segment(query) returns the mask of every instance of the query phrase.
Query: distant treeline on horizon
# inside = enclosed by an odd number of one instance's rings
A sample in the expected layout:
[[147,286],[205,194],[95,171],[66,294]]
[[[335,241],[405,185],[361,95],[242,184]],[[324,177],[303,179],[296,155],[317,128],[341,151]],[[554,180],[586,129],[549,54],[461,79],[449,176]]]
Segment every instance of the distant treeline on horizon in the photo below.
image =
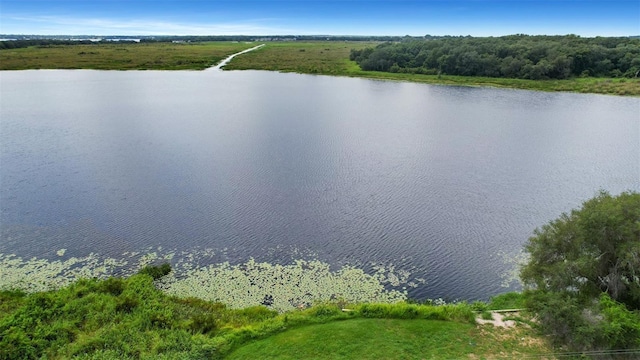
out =
[[[393,42],[412,40],[431,40],[453,38],[487,38],[483,37],[441,35],[409,36],[411,35],[399,36],[345,35],[226,35],[50,35],[0,34],[0,43],[10,41],[15,45],[24,41],[46,41],[50,40],[61,41],[69,41],[73,44],[84,41],[88,42],[115,41],[158,42],[170,42],[174,41],[189,42],[222,41],[370,41]],[[623,38],[640,38],[640,34],[633,36],[620,36]],[[531,35],[517,34],[512,36],[529,36]],[[565,35],[568,36],[581,37],[577,35]]]
[[[341,36],[319,35],[257,35],[251,36],[245,35],[229,36],[225,35],[215,36],[132,36],[128,35],[124,36],[112,35],[107,36],[85,35],[26,35],[0,34],[0,49],[8,49],[42,45],[91,44],[96,44],[108,42],[127,41],[147,43],[164,42],[178,42],[182,43],[197,42],[222,41],[252,42],[259,41],[368,41],[391,42],[401,41],[408,38],[407,36]],[[420,39],[416,37],[411,37],[414,39]]]

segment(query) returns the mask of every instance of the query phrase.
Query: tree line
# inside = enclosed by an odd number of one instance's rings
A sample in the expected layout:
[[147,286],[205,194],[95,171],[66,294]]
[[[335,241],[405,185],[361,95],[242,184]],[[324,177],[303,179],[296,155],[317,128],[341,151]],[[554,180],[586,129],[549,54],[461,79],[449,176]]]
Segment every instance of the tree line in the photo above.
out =
[[49,46],[63,45],[92,44],[98,43],[93,41],[87,40],[67,40],[45,39],[34,39],[32,40],[16,40],[0,41],[0,50],[7,49],[13,49],[24,48],[32,46],[40,46],[44,47]]
[[640,77],[640,39],[628,37],[606,37],[584,38],[576,35],[550,36],[511,35],[500,37],[428,37],[424,39],[407,38],[398,42],[386,42],[374,47],[359,50],[351,49],[350,59],[357,62],[363,70],[406,73],[455,75],[534,79],[565,79],[573,77]]
[[233,41],[242,42],[265,41],[359,41],[392,42],[400,41],[407,38],[398,36],[347,36],[303,35],[273,35],[265,36],[243,35],[179,36],[108,36],[96,41],[97,36],[75,36],[74,39],[69,39],[69,36],[37,36],[15,35],[5,35],[13,40],[0,41],[0,50],[24,48],[32,46],[46,46],[88,44],[97,44],[112,43],[111,38],[115,38],[123,41],[135,39],[142,43],[158,43],[179,41],[180,42],[191,43],[217,41]]

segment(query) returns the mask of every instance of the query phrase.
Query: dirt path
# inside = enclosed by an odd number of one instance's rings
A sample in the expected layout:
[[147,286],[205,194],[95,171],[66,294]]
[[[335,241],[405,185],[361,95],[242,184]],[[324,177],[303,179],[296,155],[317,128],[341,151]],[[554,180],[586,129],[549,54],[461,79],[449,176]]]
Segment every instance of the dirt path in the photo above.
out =
[[212,70],[222,70],[222,67],[229,63],[235,56],[243,54],[257,49],[265,45],[266,44],[263,44],[256,46],[242,51],[231,55],[226,58],[220,62],[220,63],[208,69]]
[[[501,327],[508,328],[516,326],[516,322],[512,320],[504,320],[505,316],[506,318],[505,312],[501,312],[491,311],[492,320],[484,320],[480,315],[476,319],[477,323],[481,325],[487,324],[491,324],[497,327]],[[506,313],[510,316],[514,315],[518,315],[518,311],[516,311]]]

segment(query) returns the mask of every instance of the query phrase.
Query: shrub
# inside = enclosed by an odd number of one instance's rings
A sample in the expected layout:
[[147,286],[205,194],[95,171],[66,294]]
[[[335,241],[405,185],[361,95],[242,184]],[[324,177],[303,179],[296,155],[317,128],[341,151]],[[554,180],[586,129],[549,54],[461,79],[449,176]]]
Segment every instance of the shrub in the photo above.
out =
[[131,313],[138,305],[138,299],[130,296],[123,296],[118,299],[116,306],[116,311],[118,312]]
[[309,312],[312,316],[319,317],[328,317],[342,314],[342,311],[340,307],[334,304],[320,304],[312,307]]
[[525,299],[522,293],[514,292],[507,293],[501,294],[491,297],[489,302],[486,309],[496,310],[513,309],[520,309],[525,307]]
[[214,332],[218,327],[218,320],[214,313],[210,313],[208,314],[201,314],[193,316],[190,321],[188,326],[189,330],[193,333],[197,333],[204,334]]
[[167,275],[171,272],[171,268],[170,264],[166,263],[163,264],[159,266],[147,266],[143,268],[139,271],[139,274],[145,274],[150,276],[155,280],[157,280]]
[[25,332],[19,329],[14,329],[11,331],[2,331],[2,337],[0,340],[0,358],[9,360],[36,359],[40,357],[41,350],[31,339]]
[[381,318],[390,317],[391,310],[389,304],[362,304],[357,309],[360,315],[366,318]]
[[168,329],[172,328],[174,323],[174,319],[173,312],[169,309],[161,309],[153,311],[147,316],[149,319],[151,327],[158,329]]
[[602,330],[603,340],[608,348],[617,349],[623,348],[626,349],[632,349],[640,347],[640,312],[634,312],[630,311],[622,304],[615,301],[607,294],[603,293],[600,298],[599,303],[602,313],[605,319],[603,323]]
[[471,308],[475,311],[479,312],[483,312],[487,310],[488,310],[489,307],[487,303],[480,301],[476,301],[471,304]]
[[527,306],[537,312],[542,331],[551,336],[552,341],[559,346],[564,345],[573,350],[580,351],[610,349],[632,349],[640,346],[640,314],[629,310],[621,303],[614,301],[607,293],[602,293],[598,301],[585,305],[570,293],[534,292],[527,292]]
[[16,309],[24,302],[26,295],[24,292],[17,290],[19,291],[0,291],[0,321],[6,316],[11,313]]
[[420,317],[420,305],[401,303],[391,305],[390,313],[390,317],[394,318],[403,319],[415,319]]
[[396,304],[363,304],[356,308],[360,316],[368,318],[383,318],[406,319],[424,319],[431,320],[454,321],[475,323],[475,315],[471,306],[465,303],[434,306],[432,305],[424,305],[401,303]]
[[526,306],[537,314],[543,332],[551,336],[552,343],[557,346],[565,345],[574,350],[583,350],[587,349],[594,339],[590,331],[587,331],[588,326],[582,312],[583,308],[576,299],[567,294],[547,292],[528,292]]
[[124,290],[124,281],[119,278],[109,278],[99,284],[98,291],[109,294],[115,296],[119,296]]
[[243,309],[237,311],[238,316],[244,317],[250,322],[258,322],[266,320],[274,317],[278,315],[278,312],[274,310],[271,310],[263,306],[254,306]]

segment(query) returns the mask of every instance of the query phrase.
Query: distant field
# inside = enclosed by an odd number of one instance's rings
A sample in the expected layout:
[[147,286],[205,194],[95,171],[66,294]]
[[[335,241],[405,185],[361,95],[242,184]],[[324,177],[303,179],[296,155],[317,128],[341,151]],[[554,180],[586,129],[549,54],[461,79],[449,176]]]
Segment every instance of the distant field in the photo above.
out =
[[224,68],[228,70],[241,70],[252,69],[277,71],[370,78],[385,80],[406,81],[435,84],[474,86],[487,86],[548,91],[567,91],[574,92],[640,96],[640,79],[616,78],[580,78],[564,80],[532,80],[466,76],[409,74],[371,71],[363,71],[356,63],[349,60],[350,49],[359,49],[369,46],[375,46],[376,43],[356,42],[288,42],[286,43],[268,43],[265,47],[236,58]]
[[267,43],[264,47],[235,58],[223,69],[230,70],[242,70],[253,69],[313,74],[336,75],[348,75],[353,73],[354,69],[360,70],[356,63],[349,60],[350,49],[360,49],[377,45],[373,42],[350,42],[328,41],[326,42],[281,42]]
[[229,55],[256,45],[249,43],[215,42],[187,44],[161,43],[135,43],[115,42],[106,44],[91,44],[40,46],[25,48],[0,50],[0,70],[45,69],[88,69],[121,70],[201,70],[216,64]]
[[[225,70],[242,70],[251,69],[339,76],[359,77],[386,80],[418,82],[422,83],[469,86],[486,86],[547,91],[561,91],[640,96],[640,79],[616,78],[580,78],[565,80],[532,80],[463,76],[410,74],[368,71],[362,71],[358,65],[349,59],[350,50],[376,46],[376,42],[333,41],[293,42],[269,42],[262,48],[234,58],[232,62],[225,66]],[[18,49],[0,50],[0,70],[43,69],[91,69],[114,70],[201,70],[216,64],[229,55],[257,45],[256,43],[208,42],[188,44],[158,43],[123,43],[40,46]]]

